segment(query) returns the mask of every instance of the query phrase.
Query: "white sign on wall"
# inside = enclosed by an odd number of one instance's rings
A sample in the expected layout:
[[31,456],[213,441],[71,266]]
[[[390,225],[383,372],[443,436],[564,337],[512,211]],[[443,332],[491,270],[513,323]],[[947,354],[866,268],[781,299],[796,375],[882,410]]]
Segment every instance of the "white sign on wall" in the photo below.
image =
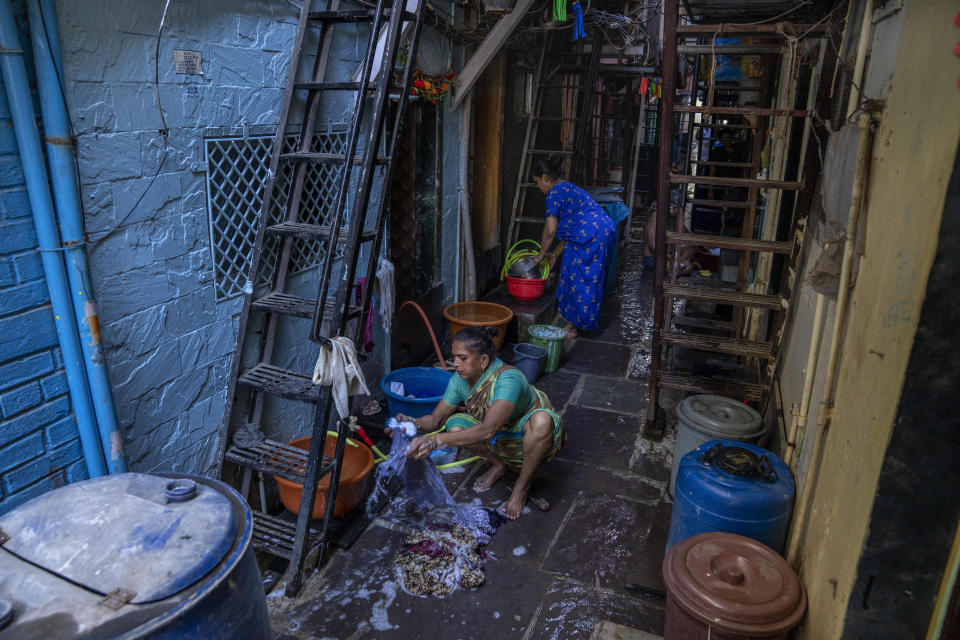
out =
[[174,49],[174,55],[175,73],[180,74],[203,74],[202,65],[202,55],[200,51]]

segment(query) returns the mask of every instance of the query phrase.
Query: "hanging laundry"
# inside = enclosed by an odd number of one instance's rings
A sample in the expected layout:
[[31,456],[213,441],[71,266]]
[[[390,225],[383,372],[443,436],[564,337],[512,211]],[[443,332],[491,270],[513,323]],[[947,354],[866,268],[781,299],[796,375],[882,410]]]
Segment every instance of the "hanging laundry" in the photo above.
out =
[[388,260],[381,258],[379,262],[376,277],[379,290],[380,310],[380,315],[383,328],[385,332],[389,333],[395,308],[394,265]]
[[349,414],[349,396],[360,393],[369,394],[362,371],[359,364],[353,342],[344,337],[336,337],[331,342],[329,347],[321,346],[312,378],[314,385],[331,386],[331,393],[337,411],[341,418],[347,418]]

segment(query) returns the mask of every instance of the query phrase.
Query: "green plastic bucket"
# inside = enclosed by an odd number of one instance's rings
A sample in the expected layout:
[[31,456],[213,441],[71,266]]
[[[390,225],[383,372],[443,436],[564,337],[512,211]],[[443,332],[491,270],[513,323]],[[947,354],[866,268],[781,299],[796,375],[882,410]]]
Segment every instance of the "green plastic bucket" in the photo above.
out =
[[543,373],[552,373],[558,369],[564,340],[566,336],[566,331],[562,328],[551,325],[533,325],[528,328],[529,339],[529,343],[542,347],[548,352],[544,366]]

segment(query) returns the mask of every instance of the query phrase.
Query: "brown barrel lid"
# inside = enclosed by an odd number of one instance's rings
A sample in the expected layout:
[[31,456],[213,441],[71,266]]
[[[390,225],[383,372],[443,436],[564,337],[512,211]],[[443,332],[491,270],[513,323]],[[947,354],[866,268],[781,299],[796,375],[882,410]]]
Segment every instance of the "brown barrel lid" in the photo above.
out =
[[795,573],[775,551],[755,540],[731,533],[709,532],[690,537],[673,546],[666,555],[663,566],[664,581],[670,597],[684,610],[694,617],[719,629],[750,636],[773,636],[793,628],[803,616],[806,605],[806,595]]

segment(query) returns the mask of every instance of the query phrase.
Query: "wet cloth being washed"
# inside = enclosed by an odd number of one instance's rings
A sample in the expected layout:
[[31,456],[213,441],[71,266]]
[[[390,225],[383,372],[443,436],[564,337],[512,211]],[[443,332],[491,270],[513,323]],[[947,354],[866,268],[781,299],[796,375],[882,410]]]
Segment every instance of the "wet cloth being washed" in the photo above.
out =
[[552,443],[544,460],[552,459],[565,441],[566,436],[559,416],[544,393],[529,384],[522,372],[517,369],[504,367],[504,363],[497,357],[471,390],[468,381],[459,376],[452,376],[443,397],[444,401],[454,407],[464,405],[468,411],[452,414],[443,427],[448,431],[455,427],[468,428],[483,422],[490,407],[497,400],[506,400],[514,403],[514,409],[510,417],[487,446],[491,453],[511,467],[518,468],[522,466],[523,450],[522,445],[523,427],[536,411],[546,411],[554,422]]
[[567,181],[558,181],[546,195],[546,216],[558,218],[556,237],[565,243],[562,254],[557,293],[559,311],[564,318],[580,329],[595,330],[599,323],[599,312],[604,286],[606,266],[611,257],[613,244],[616,240],[616,228],[612,220],[584,189]]

